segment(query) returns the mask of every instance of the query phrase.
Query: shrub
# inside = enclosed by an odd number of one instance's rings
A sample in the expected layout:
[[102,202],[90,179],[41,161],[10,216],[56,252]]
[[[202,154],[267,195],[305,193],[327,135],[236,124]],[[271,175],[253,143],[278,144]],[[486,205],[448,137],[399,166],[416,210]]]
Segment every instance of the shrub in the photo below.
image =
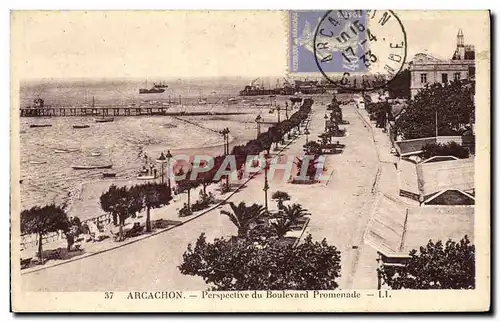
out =
[[455,142],[451,142],[444,144],[439,144],[434,143],[430,144],[426,144],[422,149],[422,156],[425,160],[434,156],[454,156],[461,159],[468,158],[469,156],[469,150],[466,148],[461,146]]

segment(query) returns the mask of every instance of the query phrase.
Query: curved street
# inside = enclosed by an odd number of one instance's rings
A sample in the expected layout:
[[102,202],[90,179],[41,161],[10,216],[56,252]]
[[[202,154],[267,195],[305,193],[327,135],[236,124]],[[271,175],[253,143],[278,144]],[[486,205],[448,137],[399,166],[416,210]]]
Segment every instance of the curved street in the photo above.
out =
[[[200,234],[204,232],[209,239],[236,233],[236,229],[226,216],[220,215],[218,209],[188,223],[166,232],[117,249],[40,271],[22,275],[23,289],[27,291],[89,291],[194,290],[204,290],[208,287],[201,278],[181,275],[177,267],[182,261],[182,256],[189,243],[194,243]],[[270,181],[270,194],[277,190],[287,191],[292,197],[291,203],[299,203],[312,214],[306,233],[311,233],[315,240],[326,239],[329,244],[334,245],[341,251],[342,263],[342,276],[339,282],[340,288],[347,288],[351,287],[357,266],[363,234],[369,219],[373,196],[372,189],[379,167],[379,161],[370,128],[361,118],[353,104],[342,106],[344,120],[350,123],[346,125],[347,135],[337,139],[346,146],[342,154],[328,155],[326,165],[330,180],[310,186],[296,185],[284,182]],[[263,204],[264,194],[262,190],[264,180],[263,175],[259,175],[248,183],[246,187],[232,197],[233,202],[245,201],[248,205],[254,202]],[[310,140],[315,140],[324,129],[324,117],[326,106],[316,102],[313,106]],[[302,135],[286,149],[283,154],[298,155],[306,138]],[[366,288],[370,288],[376,275],[374,271],[372,277],[368,275]],[[269,200],[270,205],[274,207],[274,201]]]

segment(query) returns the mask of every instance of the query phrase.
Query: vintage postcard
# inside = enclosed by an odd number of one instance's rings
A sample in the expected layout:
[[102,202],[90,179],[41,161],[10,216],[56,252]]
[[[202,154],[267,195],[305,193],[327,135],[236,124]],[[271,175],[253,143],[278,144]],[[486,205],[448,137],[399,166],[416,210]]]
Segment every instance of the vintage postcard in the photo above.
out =
[[299,11],[11,11],[11,309],[16,312],[383,312],[488,311],[490,307],[490,13],[486,11],[329,10]]

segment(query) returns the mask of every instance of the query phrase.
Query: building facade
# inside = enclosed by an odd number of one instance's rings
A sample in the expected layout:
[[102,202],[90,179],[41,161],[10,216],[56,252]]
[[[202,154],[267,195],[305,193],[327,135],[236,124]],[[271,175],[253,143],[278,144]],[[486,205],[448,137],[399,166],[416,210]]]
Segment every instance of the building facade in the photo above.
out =
[[439,59],[427,53],[417,53],[410,65],[410,78],[411,76],[410,89],[412,98],[417,94],[419,90],[430,84],[439,83],[445,84],[454,80],[474,80],[475,70],[475,51],[474,46],[464,44],[464,38],[462,30],[459,30],[457,37],[457,47],[450,60],[445,60]]

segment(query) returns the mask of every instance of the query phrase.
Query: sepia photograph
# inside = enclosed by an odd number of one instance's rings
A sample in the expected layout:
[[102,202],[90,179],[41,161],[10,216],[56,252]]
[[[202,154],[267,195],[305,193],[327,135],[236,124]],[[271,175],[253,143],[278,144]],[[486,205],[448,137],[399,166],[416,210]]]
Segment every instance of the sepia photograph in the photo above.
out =
[[[175,10],[115,11],[10,11],[11,116],[11,309],[15,312],[119,311],[124,312],[272,312],[489,311],[490,301],[490,11],[470,11],[334,10],[187,11]],[[442,293],[456,300],[439,302]]]

